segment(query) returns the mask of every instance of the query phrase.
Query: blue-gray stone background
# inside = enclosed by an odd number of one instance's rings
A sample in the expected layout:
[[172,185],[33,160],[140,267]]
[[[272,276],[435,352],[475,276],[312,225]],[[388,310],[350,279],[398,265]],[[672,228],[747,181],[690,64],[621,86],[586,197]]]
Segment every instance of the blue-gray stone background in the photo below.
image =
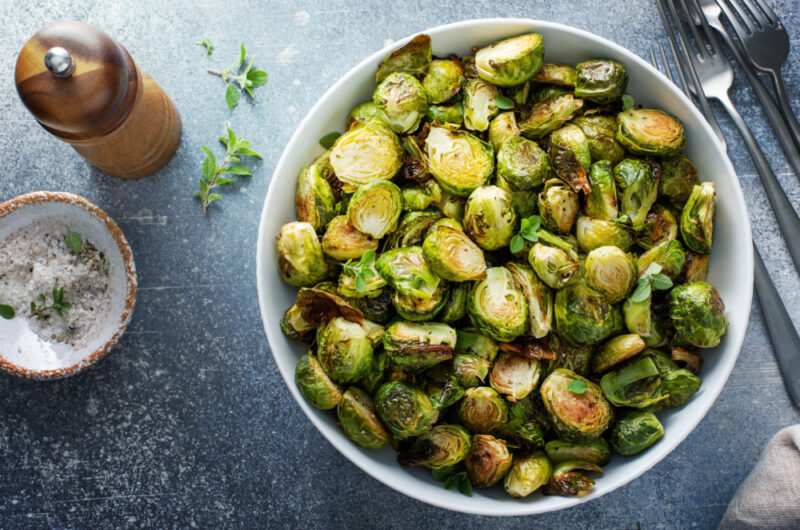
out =
[[[118,346],[99,365],[69,380],[35,384],[0,375],[0,527],[290,527],[319,528],[494,527],[637,528],[714,526],[771,435],[800,418],[788,399],[755,301],[740,359],[717,402],[694,432],[670,455],[643,476],[603,498],[566,511],[527,518],[496,519],[454,514],[404,497],[366,475],[338,453],[300,412],[275,368],[260,321],[255,286],[255,251],[258,220],[271,173],[296,126],[325,90],[363,58],[392,41],[440,23],[483,17],[531,17],[573,25],[610,39],[646,58],[650,44],[667,41],[653,0],[414,2],[357,0],[240,2],[139,0],[0,0],[0,202],[37,189],[77,192],[100,205],[118,222],[133,246],[141,287],[133,320]],[[65,145],[48,135],[21,106],[12,80],[16,53],[39,28],[59,19],[83,20],[96,25],[124,44],[138,62],[170,95],[183,117],[183,139],[175,158],[160,173],[140,181],[123,181],[100,173]],[[721,119],[750,209],[754,237],[796,322],[800,322],[798,280],[749,157],[730,121]],[[226,119],[264,155],[253,177],[227,190],[205,218],[194,195],[202,157],[201,144],[214,146]],[[800,183],[790,170],[746,80],[739,73],[731,94],[760,141],[792,202],[800,205]],[[251,103],[246,97],[231,114],[224,103],[222,82],[204,69],[232,64],[241,41],[270,78]],[[795,109],[800,110],[800,5],[792,0],[770,0],[791,34],[793,50],[784,72]],[[193,43],[208,36],[218,48],[210,59]]]

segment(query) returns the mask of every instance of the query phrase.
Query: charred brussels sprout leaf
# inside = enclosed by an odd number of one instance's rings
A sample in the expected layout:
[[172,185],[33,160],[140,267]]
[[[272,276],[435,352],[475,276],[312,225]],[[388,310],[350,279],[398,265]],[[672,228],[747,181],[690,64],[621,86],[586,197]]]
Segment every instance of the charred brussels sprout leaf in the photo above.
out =
[[656,165],[643,160],[627,158],[621,161],[613,170],[614,177],[620,192],[619,202],[621,215],[627,217],[635,230],[641,230],[644,226],[647,215],[657,197],[659,181],[659,172]]
[[342,398],[341,391],[336,384],[327,375],[316,358],[309,354],[300,358],[297,363],[295,370],[295,382],[300,392],[309,403],[316,408],[324,410],[335,408]]
[[556,328],[561,336],[574,345],[594,345],[604,340],[621,327],[622,317],[618,309],[609,303],[602,294],[584,283],[577,283],[565,287],[557,292],[555,299],[555,316]]
[[456,331],[448,325],[439,323],[421,323],[398,321],[387,327],[383,335],[383,347],[395,364],[405,370],[414,372],[424,370],[451,358],[456,344]]
[[390,127],[396,134],[407,134],[415,131],[426,114],[428,105],[427,97],[421,83],[413,75],[402,73],[391,73],[378,86],[373,95],[373,101],[379,110],[380,119]]
[[491,387],[485,387],[468,388],[458,407],[458,417],[461,424],[468,428],[471,432],[484,434],[493,432],[503,424],[508,419],[508,407],[505,400]]
[[510,271],[503,267],[494,267],[487,269],[487,278],[473,285],[468,306],[468,314],[473,325],[490,337],[499,341],[512,341],[527,330],[528,320],[528,308],[523,294],[514,287],[513,277]]
[[429,35],[421,34],[416,36],[410,41],[403,46],[394,51],[381,62],[376,75],[376,83],[382,82],[386,77],[392,73],[399,72],[421,77],[428,71],[432,58],[431,40]]
[[430,170],[436,180],[444,190],[455,195],[466,197],[476,189],[485,183],[494,171],[494,153],[491,145],[468,133],[460,131],[452,131],[439,127],[431,127],[425,142],[426,152]]
[[532,78],[541,69],[544,50],[544,44],[541,34],[530,33],[506,39],[479,50],[475,56],[475,63],[479,77],[497,86],[513,86],[522,84]]
[[577,461],[569,461],[556,464],[551,477],[544,491],[545,494],[551,494],[572,497],[582,497],[588,495],[591,491],[594,485],[594,480],[588,477],[583,473],[575,470],[591,471],[602,474],[602,468],[595,464],[589,462]]
[[709,254],[712,248],[715,216],[715,191],[712,183],[707,182],[700,185],[694,186],[693,190],[682,211],[680,222],[681,235],[688,248],[696,253]]
[[541,149],[537,143],[518,136],[512,136],[502,142],[497,153],[497,174],[504,179],[514,190],[532,190],[541,186],[548,177],[552,175],[546,152]]
[[545,451],[550,459],[554,464],[559,464],[565,462],[575,461],[586,462],[600,466],[606,465],[610,458],[610,451],[608,443],[603,438],[599,438],[591,442],[579,443],[575,443],[558,440],[553,440],[546,443],[545,447]]
[[464,227],[467,234],[481,247],[486,250],[496,250],[508,245],[515,231],[517,224],[517,215],[508,194],[497,186],[483,186],[472,192],[467,201],[464,219]]
[[384,235],[396,229],[402,207],[401,191],[394,183],[387,181],[376,181],[359,187],[348,204],[347,213],[350,222],[356,229],[377,239],[381,239]]
[[344,394],[337,408],[338,421],[347,437],[360,446],[369,449],[379,449],[389,444],[391,440],[390,434],[378,417],[371,397],[364,391],[356,387],[350,387]]
[[614,246],[605,246],[594,249],[587,255],[584,267],[584,277],[588,285],[603,294],[608,302],[615,304],[625,299],[632,290],[637,278],[637,265],[632,255],[626,253]]
[[[555,144],[570,151],[575,159],[580,163],[584,170],[588,170],[591,163],[591,158],[589,142],[581,127],[570,123],[552,133],[550,137],[551,146]],[[553,168],[561,178],[568,182],[575,179],[574,177],[567,179],[558,172],[558,168]]]
[[627,71],[623,65],[615,61],[602,59],[579,63],[576,68],[575,95],[598,104],[606,104],[617,100],[622,94],[627,86],[628,80]]
[[322,238],[322,249],[325,254],[338,261],[345,261],[351,259],[360,259],[367,251],[376,251],[378,247],[378,240],[369,235],[358,230],[350,221],[346,215],[341,215],[334,218],[329,224],[325,233]]
[[355,126],[338,138],[331,149],[330,162],[335,172],[336,177],[347,184],[358,186],[378,180],[389,180],[398,172],[402,165],[405,153],[399,140],[389,127],[377,120],[373,120]]
[[317,356],[321,365],[327,374],[335,381],[342,383],[350,383],[358,381],[371,371],[373,359],[373,349],[366,330],[360,325],[340,317],[333,319],[317,331]]
[[608,373],[602,377],[600,385],[609,401],[617,406],[624,407],[644,408],[653,405],[666,398],[661,389],[661,375],[656,364],[650,356],[643,355],[627,363],[619,369]]
[[464,232],[456,221],[448,219],[435,223],[429,230],[422,247],[425,260],[434,273],[445,280],[461,282],[480,279],[485,276],[486,267],[483,251]]
[[617,452],[626,456],[634,455],[646,449],[655,443],[664,433],[663,427],[659,421],[651,412],[634,412],[619,419],[612,429],[610,436],[610,443]]
[[512,456],[507,447],[505,441],[486,434],[477,434],[472,436],[472,442],[470,450],[465,461],[465,466],[469,477],[475,487],[482,488],[491,487],[502,479],[512,466]]
[[429,430],[438,417],[438,412],[424,392],[415,386],[399,381],[392,381],[383,384],[378,390],[375,397],[375,405],[378,415],[395,439],[401,440],[418,436]]
[[423,256],[422,248],[416,246],[391,250],[382,254],[377,260],[377,269],[391,287],[402,294],[423,298],[431,298],[439,287],[440,279],[429,268]]
[[727,330],[728,323],[724,304],[716,288],[705,282],[694,282],[674,287],[669,293],[669,314],[675,329],[676,339],[693,346],[706,348],[717,346]]
[[427,72],[422,82],[429,103],[434,104],[442,103],[450,99],[458,93],[462,86],[463,68],[457,59],[436,59],[431,62]]
[[487,131],[491,120],[498,114],[499,110],[496,101],[500,94],[497,87],[481,79],[472,79],[466,83],[463,89],[464,126],[468,129],[475,131]]
[[[558,435],[563,440],[574,442],[587,442],[597,439],[607,428],[613,419],[613,410],[599,386],[569,370],[563,369],[556,369],[546,378],[541,387],[542,398]],[[568,387],[571,382],[578,380],[585,384],[587,390],[580,394],[569,391]]]
[[661,160],[661,166],[662,174],[659,189],[659,196],[670,201],[677,206],[682,207],[688,199],[697,180],[698,176],[697,170],[693,163],[683,154]]
[[572,119],[577,111],[583,107],[583,100],[575,98],[572,94],[568,93],[541,101],[533,105],[527,113],[523,113],[518,123],[521,134],[530,139],[539,139],[559,128],[566,122]]
[[674,117],[660,110],[654,109],[636,109],[632,108],[618,114],[617,119],[618,126],[615,137],[620,144],[630,152],[636,155],[663,157],[677,155],[683,150],[686,144],[686,135],[681,122]]
[[504,478],[504,487],[507,493],[513,497],[521,498],[529,495],[544,485],[549,481],[552,474],[552,465],[548,457],[542,451],[536,451],[530,454],[516,458],[514,460],[511,468]]
[[461,462],[467,457],[472,445],[470,433],[461,426],[455,425],[442,424],[434,427],[408,443],[401,446],[398,456],[398,462],[404,466],[416,466],[421,465],[433,469],[449,468]]
[[277,240],[278,265],[282,278],[289,284],[296,287],[309,287],[324,279],[328,274],[329,270],[323,254],[323,249],[311,224],[304,222],[291,222],[283,225]]

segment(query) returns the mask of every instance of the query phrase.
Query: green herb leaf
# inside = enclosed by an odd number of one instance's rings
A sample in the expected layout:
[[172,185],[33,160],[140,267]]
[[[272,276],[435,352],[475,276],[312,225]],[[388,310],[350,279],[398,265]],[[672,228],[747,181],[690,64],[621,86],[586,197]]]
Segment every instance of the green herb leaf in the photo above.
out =
[[235,178],[226,178],[222,175],[240,175],[247,176],[252,175],[252,170],[245,166],[234,163],[239,160],[236,155],[241,155],[261,157],[258,153],[246,147],[251,143],[243,138],[238,137],[226,122],[226,135],[219,137],[219,141],[226,146],[225,156],[220,165],[216,165],[215,155],[208,147],[201,146],[206,155],[202,168],[204,176],[199,182],[200,191],[193,194],[199,197],[202,203],[204,216],[209,204],[221,200],[222,196],[212,191],[215,187],[239,181]]
[[450,489],[460,483],[460,478],[458,475],[454,474],[447,477],[447,478],[444,482],[444,487],[449,490]]
[[355,284],[356,290],[360,293],[365,291],[367,286],[366,280],[365,280],[364,276],[360,273],[355,275]]
[[499,96],[494,99],[496,106],[500,109],[504,110],[515,109],[515,103],[512,99],[503,96]]
[[4,304],[0,304],[0,317],[1,317],[7,320],[12,320],[15,316],[15,311],[13,307]]
[[516,233],[511,239],[509,247],[511,252],[515,254],[520,251],[524,248],[524,240],[522,236]]
[[68,230],[68,232],[65,237],[65,242],[67,246],[73,254],[80,254],[83,244],[82,236],[76,232]]
[[341,135],[341,133],[335,132],[331,132],[322,137],[319,141],[320,145],[325,149],[329,149],[333,146],[335,142]]
[[374,250],[369,250],[363,254],[360,261],[361,265],[365,267],[369,267],[373,263],[374,263],[376,258],[376,254]]
[[260,70],[251,70],[247,75],[247,79],[252,82],[252,87],[257,87],[266,84],[268,77],[267,72]]
[[238,89],[234,85],[230,84],[226,87],[225,99],[229,110],[233,110],[238,104],[240,100],[240,94]]
[[652,276],[661,272],[663,267],[659,264],[655,262],[652,262],[644,272],[644,276]]
[[450,471],[438,469],[432,470],[432,475],[435,480],[439,482],[444,482],[448,477],[452,475]]
[[623,94],[621,97],[622,101],[622,109],[623,111],[628,110],[634,106],[635,102],[633,97],[627,94]]
[[248,176],[252,175],[252,170],[246,166],[238,165],[233,165],[223,170],[223,173],[229,173],[239,175],[248,175]]
[[197,45],[201,45],[205,47],[206,51],[206,55],[208,56],[212,55],[213,52],[215,48],[213,44],[210,39],[206,38],[207,39],[202,39],[202,40],[195,43]]
[[465,477],[459,482],[458,489],[461,494],[468,496],[472,496],[472,485],[468,477]]
[[649,280],[645,278],[640,278],[637,287],[634,292],[631,296],[631,301],[638,303],[645,301],[650,296],[651,292],[651,284]]
[[233,69],[236,69],[240,67],[244,62],[246,55],[245,43],[244,45],[243,41],[240,47],[240,55],[238,61],[234,66]]
[[262,157],[260,154],[250,149],[244,148],[240,148],[236,150],[236,154],[246,156],[253,156],[258,158],[261,159]]
[[587,389],[586,384],[582,381],[577,379],[572,381],[567,385],[567,389],[571,392],[575,394],[583,394]]
[[469,348],[477,342],[478,338],[477,334],[461,330],[457,330],[457,337],[456,350],[464,350]]
[[659,290],[664,290],[668,289],[672,287],[673,283],[670,278],[663,274],[657,274],[653,276],[650,281],[652,289]]

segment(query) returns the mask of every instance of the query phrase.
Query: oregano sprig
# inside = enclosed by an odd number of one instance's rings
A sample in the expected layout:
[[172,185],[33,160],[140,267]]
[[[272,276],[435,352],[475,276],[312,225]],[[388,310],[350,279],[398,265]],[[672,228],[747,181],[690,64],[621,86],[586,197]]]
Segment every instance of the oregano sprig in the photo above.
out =
[[372,268],[376,258],[375,250],[369,250],[363,254],[359,261],[349,260],[343,264],[343,272],[355,276],[355,288],[360,293],[365,291],[367,286],[367,280],[376,276],[376,272]]
[[647,299],[651,294],[652,290],[663,290],[670,289],[673,283],[669,277],[661,273],[662,267],[659,263],[651,263],[645,271],[643,275],[638,279],[638,283],[634,292],[631,296],[631,301],[638,303]]
[[225,100],[229,110],[233,110],[240,101],[240,90],[244,90],[252,99],[255,96],[254,89],[265,84],[268,77],[266,71],[253,69],[254,60],[252,58],[247,65],[242,68],[245,63],[246,55],[246,51],[244,43],[242,43],[238,60],[230,67],[222,71],[209,68],[208,72],[214,75],[221,77],[226,84]]
[[585,393],[587,388],[585,383],[580,380],[576,379],[571,381],[567,386],[567,390],[575,394],[581,395],[581,394]]
[[514,101],[510,98],[503,96],[497,96],[494,101],[497,108],[503,110],[507,110],[514,109],[516,105]]
[[621,96],[622,104],[622,109],[623,111],[628,110],[633,107],[634,107],[635,103],[634,98],[628,94],[624,94]]
[[472,485],[466,472],[467,471],[456,472],[440,469],[432,469],[432,475],[435,480],[444,484],[444,488],[450,490],[453,486],[457,486],[458,491],[464,495],[471,496],[472,492]]
[[64,286],[53,288],[51,292],[52,302],[48,305],[47,297],[43,294],[38,295],[41,305],[38,304],[34,301],[30,302],[30,308],[31,316],[41,320],[47,317],[51,312],[57,314],[62,320],[66,320],[62,312],[71,309],[72,305],[63,299],[64,291]]
[[214,45],[213,44],[210,39],[206,38],[195,43],[195,45],[204,46],[206,51],[206,55],[208,56],[212,55],[215,49]]
[[538,242],[538,231],[541,227],[541,217],[537,215],[533,215],[522,219],[519,233],[513,236],[510,242],[509,248],[512,253],[516,253],[522,250],[526,240],[530,242]]
[[199,191],[194,193],[202,202],[204,216],[208,207],[212,203],[222,199],[221,195],[211,191],[216,187],[238,181],[238,176],[252,176],[252,170],[245,166],[238,164],[241,156],[252,156],[260,159],[261,155],[249,148],[250,142],[236,135],[226,122],[227,135],[219,137],[219,141],[226,146],[226,155],[218,166],[214,153],[207,146],[201,146],[206,155],[201,167],[203,176],[199,179]]

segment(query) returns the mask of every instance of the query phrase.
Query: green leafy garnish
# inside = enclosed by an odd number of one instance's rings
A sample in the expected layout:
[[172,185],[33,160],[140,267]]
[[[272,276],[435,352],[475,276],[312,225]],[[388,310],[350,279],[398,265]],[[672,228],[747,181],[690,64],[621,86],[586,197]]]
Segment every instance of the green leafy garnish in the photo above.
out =
[[464,350],[469,348],[477,342],[478,336],[477,334],[465,331],[457,330],[457,337],[456,350]]
[[496,106],[500,109],[504,110],[515,109],[515,103],[512,99],[503,96],[499,96],[494,99]]
[[80,253],[83,245],[83,241],[81,235],[76,232],[69,230],[64,239],[67,246],[72,253],[76,254]]
[[635,102],[633,97],[627,94],[623,94],[621,97],[622,101],[622,107],[623,111],[628,110],[634,106]]
[[223,71],[208,68],[209,73],[220,76],[226,84],[225,100],[228,107],[231,111],[240,102],[240,90],[244,90],[252,99],[254,96],[254,88],[264,85],[267,81],[267,72],[260,70],[253,70],[254,61],[251,59],[247,66],[243,68],[246,56],[246,51],[244,43],[242,43],[238,60],[230,67]]
[[367,286],[367,279],[375,277],[376,273],[372,267],[376,258],[375,250],[369,250],[362,255],[360,261],[356,262],[352,259],[343,264],[343,271],[354,276],[356,290],[360,293],[365,291]]
[[0,317],[9,320],[13,319],[15,316],[15,311],[13,307],[4,304],[0,304]]
[[208,56],[212,55],[213,52],[215,48],[213,44],[210,39],[206,38],[207,39],[202,39],[202,40],[195,43],[197,45],[201,45],[205,47],[206,51],[206,55]]
[[638,303],[643,301],[650,297],[652,290],[663,290],[670,289],[673,283],[668,276],[661,274],[662,266],[657,263],[651,263],[645,271],[643,275],[638,279],[638,283],[634,292],[631,296],[631,301]]
[[338,132],[331,132],[320,138],[319,142],[322,147],[326,149],[330,149],[334,144],[337,139],[342,135]]
[[38,304],[34,301],[30,302],[30,308],[31,316],[41,320],[47,317],[51,312],[57,314],[62,320],[66,320],[62,312],[69,309],[73,306],[68,302],[64,301],[63,297],[64,291],[64,287],[59,288],[55,288],[51,291],[52,303],[47,305],[47,297],[43,294],[38,295],[41,305]]
[[202,200],[204,216],[206,213],[208,205],[222,199],[220,195],[211,191],[216,187],[238,181],[236,177],[231,178],[230,175],[241,176],[252,176],[252,170],[244,165],[235,164],[240,161],[240,156],[253,156],[261,159],[260,154],[248,148],[250,142],[235,135],[230,126],[226,122],[227,136],[219,137],[219,141],[226,146],[226,154],[221,164],[217,166],[215,154],[206,146],[201,146],[206,155],[201,167],[203,176],[199,180],[200,191],[193,193]]
[[432,470],[432,475],[435,480],[444,484],[445,489],[450,489],[454,486],[457,486],[458,491],[464,495],[471,496],[472,492],[472,485],[467,475],[466,471],[456,472],[438,469],[439,470]]
[[519,233],[513,236],[509,245],[511,253],[517,253],[523,249],[525,240],[532,242],[538,242],[538,231],[541,226],[541,219],[539,215],[534,215],[527,218],[522,219]]
[[575,394],[583,394],[587,389],[586,385],[583,381],[579,380],[572,380],[567,386],[567,390]]

